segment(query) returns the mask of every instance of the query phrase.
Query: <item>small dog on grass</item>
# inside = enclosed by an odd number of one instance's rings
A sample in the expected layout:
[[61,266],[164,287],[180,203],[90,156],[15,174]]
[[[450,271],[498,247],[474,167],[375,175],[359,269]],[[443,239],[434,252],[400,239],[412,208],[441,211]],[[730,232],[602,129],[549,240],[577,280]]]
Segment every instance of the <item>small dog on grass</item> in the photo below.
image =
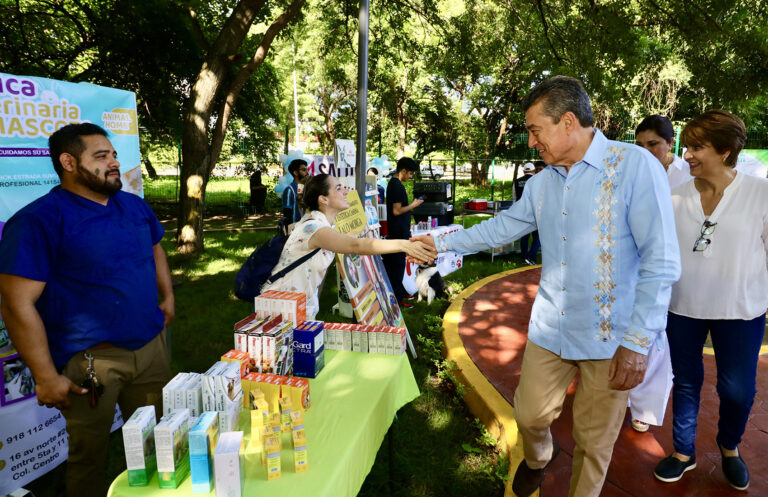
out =
[[420,266],[416,278],[416,285],[418,289],[418,302],[426,299],[429,305],[436,298],[445,298],[447,295],[447,287],[438,271],[437,267],[426,267]]

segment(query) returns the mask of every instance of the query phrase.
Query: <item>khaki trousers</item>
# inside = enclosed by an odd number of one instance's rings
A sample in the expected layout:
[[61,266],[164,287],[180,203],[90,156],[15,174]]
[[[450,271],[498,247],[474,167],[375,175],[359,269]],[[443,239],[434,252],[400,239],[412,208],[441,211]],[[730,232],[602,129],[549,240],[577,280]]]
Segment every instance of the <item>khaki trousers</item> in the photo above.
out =
[[551,458],[553,446],[550,425],[561,414],[566,392],[577,371],[582,373],[574,399],[573,414],[573,435],[576,445],[574,453],[569,497],[597,497],[600,493],[612,454],[613,446],[616,440],[625,414],[629,391],[618,391],[610,388],[608,378],[610,359],[577,361],[567,360],[529,341],[524,354],[520,383],[514,395],[514,414],[523,442],[525,460],[531,469],[543,468]]
[[[127,420],[138,407],[154,404],[158,421],[162,413],[162,387],[169,381],[170,375],[165,329],[140,349],[134,351],[113,347],[92,351],[96,376],[105,387],[96,409],[89,406],[89,395],[69,394],[70,408],[62,411],[69,437],[69,451],[65,481],[67,497],[104,497],[107,493],[107,457],[111,426],[113,422],[116,404],[120,405],[123,419]],[[88,362],[80,351],[67,364],[62,373],[78,385],[85,379]]]

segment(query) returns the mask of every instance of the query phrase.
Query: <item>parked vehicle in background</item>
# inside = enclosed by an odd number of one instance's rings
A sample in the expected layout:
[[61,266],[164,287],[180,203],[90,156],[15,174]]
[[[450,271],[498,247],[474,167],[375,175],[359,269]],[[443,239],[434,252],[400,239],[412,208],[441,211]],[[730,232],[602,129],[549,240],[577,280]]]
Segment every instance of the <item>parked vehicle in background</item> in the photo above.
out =
[[440,180],[444,175],[444,171],[442,167],[437,165],[431,165],[428,163],[422,163],[420,166],[420,171],[422,178],[427,179]]

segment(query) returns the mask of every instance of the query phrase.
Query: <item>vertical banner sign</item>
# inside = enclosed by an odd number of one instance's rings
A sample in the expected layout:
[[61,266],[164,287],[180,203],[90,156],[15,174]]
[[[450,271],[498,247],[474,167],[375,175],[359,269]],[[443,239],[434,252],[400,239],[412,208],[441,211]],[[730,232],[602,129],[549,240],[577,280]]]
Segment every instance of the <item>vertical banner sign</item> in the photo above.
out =
[[100,125],[108,131],[108,136],[118,154],[118,159],[121,163],[123,190],[142,195],[141,169],[135,95],[131,92],[107,88],[85,83],[77,84],[36,77],[29,77],[0,73],[0,228],[16,211],[47,192],[60,181],[53,168],[49,155],[47,139],[58,128],[71,123],[89,122]]
[[[337,269],[351,302],[355,317],[359,323],[373,325],[385,324],[392,326],[406,326],[380,256],[376,255],[337,254]],[[368,223],[364,208],[356,191],[352,191],[347,194],[347,201],[351,206],[337,215],[335,229],[341,233],[353,236],[361,236]]]
[[[121,178],[124,190],[141,196],[143,192],[135,95],[131,92],[82,83],[77,84],[41,78],[0,73],[0,237],[3,226],[14,213],[59,184],[59,179],[52,166],[47,139],[54,131],[70,123],[91,122],[105,128],[121,162]],[[49,471],[67,459],[68,444],[64,419],[58,410],[38,406],[31,374],[10,343],[0,315],[0,363],[3,373],[0,386],[0,495],[8,494]],[[117,412],[114,428],[121,423]]]

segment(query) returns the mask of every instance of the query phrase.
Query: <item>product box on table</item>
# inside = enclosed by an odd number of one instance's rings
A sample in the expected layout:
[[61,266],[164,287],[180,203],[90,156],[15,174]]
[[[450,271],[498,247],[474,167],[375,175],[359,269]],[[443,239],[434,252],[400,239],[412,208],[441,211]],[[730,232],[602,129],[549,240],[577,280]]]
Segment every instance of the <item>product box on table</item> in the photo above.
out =
[[246,339],[250,331],[259,325],[264,319],[263,317],[258,317],[255,312],[245,318],[237,322],[234,326],[234,349],[240,351],[247,352],[247,346]]
[[267,373],[261,375],[259,382],[259,387],[265,395],[265,400],[267,401],[270,414],[279,413],[279,400],[282,385],[286,379],[286,377],[272,374],[265,374]]
[[281,375],[287,375],[292,372],[293,364],[293,322],[289,321],[284,321],[278,325],[267,331],[262,334],[262,372],[269,373]]
[[293,344],[294,354],[308,354],[310,355],[318,353],[324,346],[324,329],[323,322],[315,321],[307,321],[297,326],[294,330],[293,339]]
[[239,363],[233,362],[226,362],[226,367],[214,376],[214,381],[215,389],[214,393],[215,397],[215,410],[220,411],[225,411],[230,404],[237,398],[240,398],[241,386],[241,368]]
[[294,452],[295,473],[303,472],[308,470],[307,444],[306,439],[305,430],[300,429],[298,430],[292,431],[292,436]]
[[280,451],[281,447],[279,438],[281,434],[269,435],[265,437],[264,452],[266,456],[267,470],[267,476],[268,480],[276,479],[281,477],[281,462]]
[[218,361],[209,368],[201,377],[201,391],[203,406],[202,405],[203,411],[217,411],[215,396],[215,377],[227,368],[229,363],[222,361]]
[[210,493],[213,488],[213,455],[218,441],[219,431],[218,412],[203,412],[197,422],[189,431],[190,477],[193,494]]
[[174,409],[171,413],[164,415],[154,428],[157,461],[158,481],[160,488],[177,488],[189,471],[188,446],[188,437],[189,409]]
[[221,434],[214,455],[214,469],[216,497],[241,497],[243,494],[243,489],[245,474],[243,451],[243,438],[244,433],[240,430]]
[[199,417],[202,411],[202,396],[201,375],[198,373],[192,373],[192,375],[183,386],[186,399],[185,407],[189,409],[191,418],[195,418]]
[[154,438],[154,429],[156,424],[155,409],[152,405],[138,408],[124,424],[122,430],[129,485],[134,486],[146,486],[156,470],[157,465]]
[[176,375],[162,388],[163,404],[163,415],[170,413],[176,406],[176,392],[179,386],[185,383],[190,373],[181,372]]
[[306,378],[294,377],[287,377],[281,386],[281,396],[290,398],[292,401],[293,410],[305,410],[309,409],[311,405],[310,396],[310,387],[309,382]]
[[224,410],[217,411],[219,415],[219,429],[220,433],[235,431],[238,429],[239,415],[243,400],[243,394],[241,390],[235,399],[228,404]]
[[221,356],[221,360],[225,362],[230,362],[237,363],[240,368],[240,377],[245,376],[249,372],[249,368],[251,360],[248,352],[239,351],[237,350],[230,350]]
[[295,354],[294,356],[293,373],[294,377],[315,378],[319,375],[325,364],[325,349],[323,348],[316,354],[311,355],[305,354]]

